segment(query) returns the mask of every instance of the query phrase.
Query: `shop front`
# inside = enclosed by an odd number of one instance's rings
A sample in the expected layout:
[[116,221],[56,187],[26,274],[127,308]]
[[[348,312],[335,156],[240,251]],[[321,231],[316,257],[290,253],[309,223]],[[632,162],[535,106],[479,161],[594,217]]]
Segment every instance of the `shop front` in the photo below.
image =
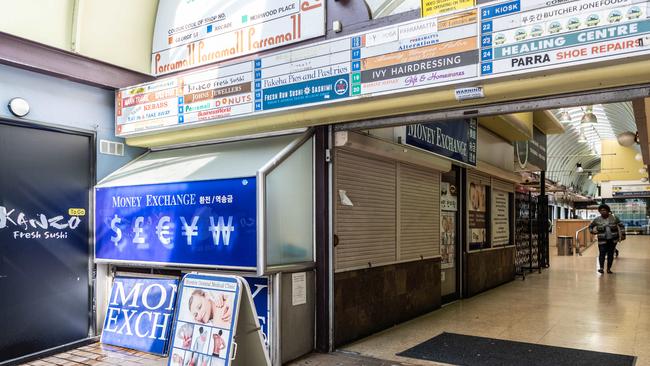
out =
[[[176,185],[200,181],[255,180],[257,216],[254,251],[223,254],[214,252],[220,262],[209,262],[194,250],[194,240],[203,240],[214,250],[233,248],[214,241],[239,238],[240,228],[230,231],[229,214],[199,216],[195,224],[181,211],[167,222],[149,214],[128,220],[151,222],[150,236],[168,240],[172,226],[179,229],[176,239],[188,246],[174,259],[158,252],[134,251],[129,258],[97,257],[113,265],[138,265],[150,268],[175,268],[181,271],[231,271],[269,276],[271,299],[285,299],[278,289],[278,277],[318,266],[314,307],[320,308],[316,333],[320,349],[325,351],[440,307],[443,302],[474,295],[512,280],[522,267],[541,268],[548,264],[544,233],[548,206],[541,184],[538,203],[515,188],[525,172],[545,170],[519,166],[536,153],[513,142],[535,142],[539,136],[565,130],[545,109],[649,96],[647,44],[638,40],[649,35],[647,1],[603,2],[589,7],[578,1],[553,5],[549,11],[545,2],[482,2],[476,7],[332,37],[296,47],[221,64],[198,71],[179,73],[145,84],[119,90],[116,95],[116,129],[130,144],[154,149],[148,156],[99,185],[98,189],[165,184],[165,195],[183,194]],[[271,140],[249,139],[267,133],[282,133],[315,126],[328,126],[327,143],[316,149],[304,171],[316,172],[309,199],[283,199],[272,205],[259,192],[264,158],[256,164],[240,163]],[[468,160],[457,160],[416,142],[439,132],[424,132],[424,125],[446,122],[456,128],[474,123],[474,152],[467,139]],[[186,155],[176,158],[180,176],[171,168],[141,179],[139,165],[151,159],[163,161],[178,151]],[[301,352],[279,352],[276,348],[293,347],[283,340],[273,347],[274,319],[283,300],[272,300],[269,326],[272,360],[287,360]],[[240,145],[237,157],[202,151]],[[299,246],[294,239],[272,233],[278,228],[301,232]],[[317,201],[310,209],[311,224],[303,223],[307,209],[291,205]],[[305,251],[307,226],[311,227],[311,252]],[[171,72],[169,64],[155,65],[156,74]],[[134,236],[131,246],[144,246],[142,236]],[[572,14],[571,19],[555,19],[553,14]],[[293,180],[279,180],[286,189]],[[570,212],[564,210],[555,217],[567,217]],[[537,227],[542,233],[535,246]],[[144,191],[131,196],[146,197]],[[180,63],[187,70],[192,63]],[[131,177],[120,183],[121,175]]]
[[[175,326],[176,333],[170,334],[171,319],[162,315],[155,317],[150,326],[132,325],[137,331],[128,336],[128,319],[122,320],[114,306],[120,295],[128,300],[133,290],[148,288],[148,281],[174,280],[174,290],[181,277],[189,273],[239,276],[245,279],[254,302],[258,319],[271,359],[275,365],[297,357],[314,349],[313,339],[315,318],[314,189],[314,145],[313,130],[302,133],[149,152],[101,181],[95,188],[95,261],[105,274],[97,300],[100,309],[107,309],[102,337],[102,342],[135,348],[139,343],[142,350],[169,355],[186,361],[212,357],[225,363],[225,354],[220,352],[221,338],[229,348],[227,334],[235,330],[221,325],[215,314],[228,319],[236,315],[226,310],[228,299],[209,298],[215,309],[205,319],[190,301],[173,301],[176,290],[165,292],[154,300],[142,298],[143,304],[164,304],[163,298],[169,299],[169,311],[181,314],[189,310],[194,314],[191,322]],[[208,341],[195,341],[199,335],[207,334]],[[169,346],[153,341],[167,338]]]

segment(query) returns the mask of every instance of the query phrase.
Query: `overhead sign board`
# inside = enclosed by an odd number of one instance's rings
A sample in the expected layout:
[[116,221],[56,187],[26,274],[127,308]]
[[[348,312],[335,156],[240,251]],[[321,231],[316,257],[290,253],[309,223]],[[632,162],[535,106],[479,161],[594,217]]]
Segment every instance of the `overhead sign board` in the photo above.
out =
[[417,124],[406,126],[406,144],[414,146],[461,163],[476,166],[477,142],[477,124],[475,119],[465,119],[461,120],[454,120],[424,124]]
[[[219,123],[235,118],[352,99],[453,83],[474,78],[478,75],[479,54],[478,50],[477,9],[469,11],[416,20],[275,53],[250,61],[222,65],[213,69],[174,77],[119,90],[116,95],[116,136],[127,136],[207,123]],[[312,1],[313,6],[320,2]]]
[[158,6],[152,48],[152,75],[159,75],[188,69],[287,45],[320,36],[325,35],[325,7],[324,0],[276,0],[272,1],[260,0],[237,1],[175,0],[161,0]]
[[542,171],[547,169],[547,136],[541,131],[537,127],[533,127],[533,137],[531,140],[514,142],[515,162],[515,171]]
[[110,296],[101,338],[101,343],[124,347],[165,356],[167,352],[175,306],[178,280],[174,278],[142,278],[117,276],[114,280]]
[[[208,70],[187,74],[119,90],[116,96],[116,135],[125,137],[205,124],[225,123],[235,118],[257,116],[293,109],[413,91],[419,89],[453,85],[458,100],[483,97],[483,90],[475,87],[492,78],[550,70],[650,54],[650,35],[649,0],[571,0],[555,1],[539,0],[479,1],[478,5],[465,10],[441,14],[340,37],[265,55],[257,59],[218,66]],[[193,43],[187,43],[174,52],[182,59],[191,58],[186,52]],[[154,58],[153,62],[164,63],[161,73],[166,71],[172,61]],[[303,1],[299,1],[301,11],[317,14],[324,6],[302,10]],[[247,7],[254,2],[231,2],[233,7]],[[447,2],[462,9],[464,1]],[[308,2],[312,7],[321,3],[315,0]],[[208,42],[209,37],[191,42]],[[181,60],[178,69],[186,68]],[[184,26],[173,28],[183,32]],[[232,58],[242,54],[234,52]]]
[[549,6],[548,1],[535,0],[531,1],[516,0],[487,4],[481,7],[481,76],[519,73],[543,69],[555,68],[623,57],[650,49],[650,19],[648,19],[648,2],[635,0],[584,0],[551,2],[558,5]]
[[256,177],[245,178],[122,187],[96,188],[95,239],[95,257],[97,261],[114,262],[137,262],[247,269],[255,268],[257,263],[256,194]]
[[650,197],[650,185],[646,184],[636,184],[632,185],[616,185],[612,186],[612,197]]

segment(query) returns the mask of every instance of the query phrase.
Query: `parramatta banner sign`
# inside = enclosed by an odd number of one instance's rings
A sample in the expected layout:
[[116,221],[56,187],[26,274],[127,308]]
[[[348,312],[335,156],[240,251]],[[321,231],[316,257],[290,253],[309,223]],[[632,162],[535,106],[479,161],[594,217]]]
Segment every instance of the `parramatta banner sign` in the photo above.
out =
[[96,261],[118,262],[122,261],[231,268],[236,269],[254,269],[257,263],[256,234],[256,177],[245,178],[121,187],[96,188],[95,238],[96,244],[95,255]]
[[167,353],[175,307],[178,279],[125,277],[119,276],[114,279],[101,338],[102,343],[163,355]]
[[159,75],[191,68],[266,50],[325,35],[325,0],[276,0],[272,1],[260,0],[233,1],[183,0],[160,0],[158,7],[152,49],[152,75]]

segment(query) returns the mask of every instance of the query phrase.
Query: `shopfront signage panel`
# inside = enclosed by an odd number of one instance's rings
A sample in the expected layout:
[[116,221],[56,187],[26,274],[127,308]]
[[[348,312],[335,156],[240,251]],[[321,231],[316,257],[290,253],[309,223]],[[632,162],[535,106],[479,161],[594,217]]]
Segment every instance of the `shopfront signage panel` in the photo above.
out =
[[206,123],[225,122],[233,118],[326,103],[458,82],[478,76],[478,49],[477,10],[417,20],[276,53],[253,60],[221,66],[213,69],[174,77],[119,90],[116,95],[116,135],[126,136]]
[[650,185],[646,184],[638,184],[634,185],[626,185],[612,186],[612,197],[650,197]]
[[117,276],[114,280],[110,296],[101,338],[101,343],[123,347],[166,356],[173,317],[175,309],[178,280],[161,278],[141,278]]
[[299,42],[325,34],[325,0],[292,0],[215,1],[161,0],[158,7],[152,47],[152,75],[161,75],[213,63]]
[[270,301],[269,280],[267,277],[247,277],[244,278],[248,284],[251,291],[252,297],[257,315],[267,348],[269,348],[270,343],[269,336],[270,306],[269,308]]
[[461,163],[476,166],[477,140],[477,124],[475,119],[465,119],[461,120],[455,120],[425,124],[420,124],[410,125],[406,127],[406,144],[414,146],[448,158]]
[[[479,5],[468,10],[432,16],[274,53],[254,60],[219,66],[213,69],[161,80],[120,90],[116,99],[116,129],[118,137],[150,133],[191,125],[224,123],[234,118],[256,116],[289,109],[411,91],[418,89],[471,82],[475,85],[489,78],[547,70],[650,53],[650,35],[649,0],[573,0],[550,6],[547,0],[515,0],[494,2],[478,1]],[[183,51],[193,43],[183,44]],[[207,38],[193,42],[208,42]],[[213,86],[203,85],[213,80]]]
[[502,246],[506,246],[510,244],[510,233],[509,194],[507,192],[493,188],[491,196],[492,203],[491,212],[491,223],[492,247]]
[[95,256],[98,261],[141,262],[212,267],[216,266],[248,269],[255,268],[257,258],[256,241],[256,182],[254,177],[246,178],[122,187],[96,188],[95,244]]
[[650,49],[650,19],[648,19],[648,2],[636,0],[587,0],[569,1],[549,7],[546,2],[517,0],[488,5],[481,7],[481,76],[511,74],[608,60],[628,56],[632,54],[646,54]]
[[518,141],[514,142],[515,162],[515,171],[537,171],[546,170],[547,166],[547,136],[540,130],[536,127],[533,127],[533,139],[526,141]]

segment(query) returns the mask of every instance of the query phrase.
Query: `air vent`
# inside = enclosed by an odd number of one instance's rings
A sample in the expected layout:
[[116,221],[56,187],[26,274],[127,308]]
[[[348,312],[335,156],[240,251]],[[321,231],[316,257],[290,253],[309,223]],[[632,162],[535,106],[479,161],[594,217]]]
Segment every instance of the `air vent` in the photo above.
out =
[[123,156],[124,154],[124,145],[123,143],[106,140],[100,140],[100,153],[102,154],[119,156]]

